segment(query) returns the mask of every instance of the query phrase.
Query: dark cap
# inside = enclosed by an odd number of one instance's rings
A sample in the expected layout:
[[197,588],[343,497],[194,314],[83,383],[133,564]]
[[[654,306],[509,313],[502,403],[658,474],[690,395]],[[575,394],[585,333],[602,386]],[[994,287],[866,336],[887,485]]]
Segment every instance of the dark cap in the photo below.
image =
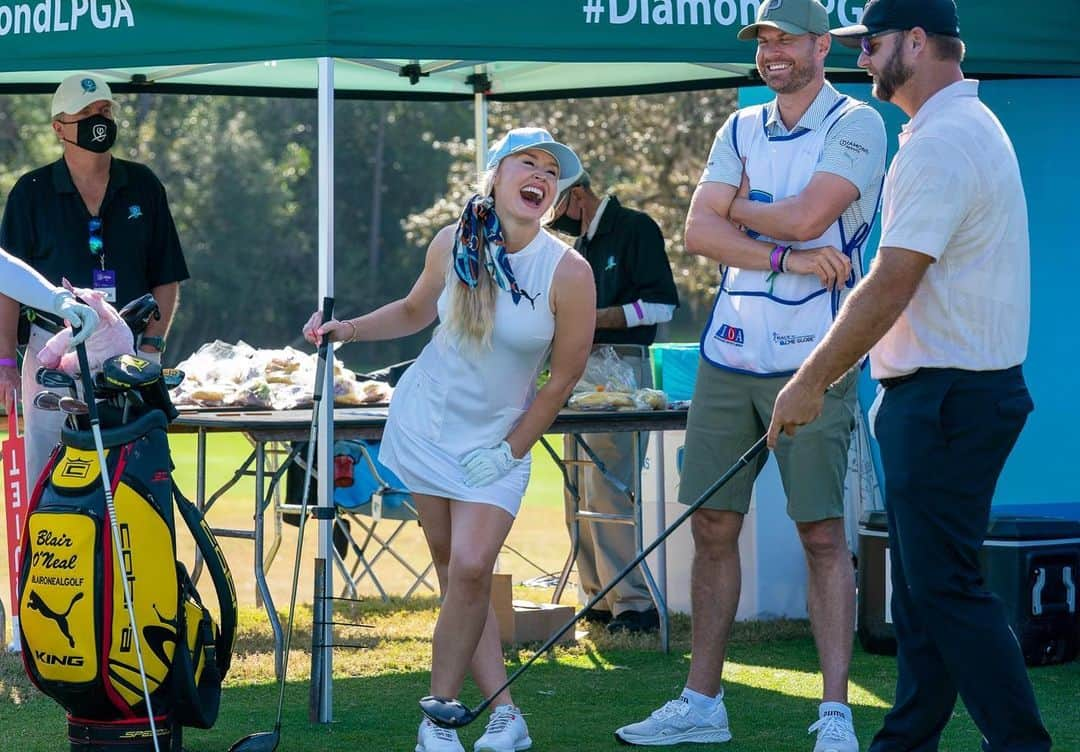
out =
[[861,23],[836,29],[829,32],[842,44],[849,47],[858,47],[861,38],[889,31],[904,31],[917,27],[933,34],[955,37],[960,37],[956,4],[954,0],[871,0],[864,7]]

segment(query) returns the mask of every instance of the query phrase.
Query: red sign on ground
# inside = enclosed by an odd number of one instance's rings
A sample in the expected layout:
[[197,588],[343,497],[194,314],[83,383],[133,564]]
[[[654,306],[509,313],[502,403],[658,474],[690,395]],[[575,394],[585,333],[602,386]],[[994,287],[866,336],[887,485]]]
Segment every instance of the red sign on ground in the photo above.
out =
[[26,469],[23,437],[19,435],[16,403],[14,399],[8,404],[8,436],[1,446],[4,469],[4,486],[6,505],[7,548],[9,561],[10,603],[12,615],[12,646],[17,648],[19,643],[18,632],[18,576],[21,557],[21,545],[20,538],[29,502],[26,478]]

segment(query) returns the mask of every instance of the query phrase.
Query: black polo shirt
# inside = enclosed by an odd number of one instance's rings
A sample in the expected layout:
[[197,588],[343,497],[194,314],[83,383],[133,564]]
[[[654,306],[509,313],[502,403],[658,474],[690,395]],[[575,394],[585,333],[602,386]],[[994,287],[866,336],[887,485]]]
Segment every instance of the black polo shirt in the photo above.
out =
[[[678,296],[660,228],[647,214],[621,206],[616,197],[611,194],[600,218],[596,232],[591,239],[580,238],[577,246],[592,267],[597,291],[597,309],[620,306],[639,300],[651,303],[678,305]],[[649,325],[618,329],[596,329],[594,342],[608,344],[631,344],[650,345],[655,340],[657,325]]]
[[[112,157],[109,178],[100,213],[105,269],[116,272],[117,308],[161,285],[186,280],[189,275],[169,208],[164,187],[150,169],[137,163]],[[18,180],[7,199],[0,227],[0,247],[24,260],[54,284],[59,285],[65,276],[76,287],[93,288],[92,270],[101,268],[100,258],[90,252],[89,212],[74,185],[66,162],[62,159],[27,173]]]

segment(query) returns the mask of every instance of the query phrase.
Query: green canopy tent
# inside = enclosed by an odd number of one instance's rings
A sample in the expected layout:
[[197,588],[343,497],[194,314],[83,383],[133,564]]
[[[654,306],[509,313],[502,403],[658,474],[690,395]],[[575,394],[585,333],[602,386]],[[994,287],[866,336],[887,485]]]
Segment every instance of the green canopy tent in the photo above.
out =
[[[543,3],[481,0],[231,0],[0,0],[0,92],[50,92],[69,71],[93,70],[107,77],[116,92],[162,91],[317,96],[319,125],[319,297],[333,294],[333,98],[474,99],[477,106],[476,131],[478,168],[486,142],[486,101],[712,88],[760,83],[753,66],[753,45],[736,41],[735,31],[753,18],[759,0],[547,0]],[[1080,11],[1075,0],[1027,7],[1005,0],[959,0],[963,35],[970,49],[964,70],[973,77],[1080,76]],[[829,73],[833,81],[866,80],[852,53],[835,45]],[[862,0],[824,0],[834,26],[859,22]],[[329,646],[319,676],[317,717],[331,721]],[[331,467],[332,430],[324,404],[318,460],[321,467]],[[330,521],[320,521],[319,556],[325,560],[330,552]],[[330,645],[328,609],[315,619],[324,623],[322,645]],[[329,487],[320,483],[319,505],[332,506]]]
[[[21,83],[36,80],[26,72],[83,69],[113,70],[120,79],[138,75],[141,82],[220,86],[311,87],[314,71],[312,59],[338,58],[337,86],[348,91],[472,95],[462,63],[499,61],[492,71],[492,94],[502,97],[553,91],[746,79],[752,73],[747,45],[737,42],[732,32],[752,18],[758,0],[550,0],[544,3],[424,0],[275,0],[219,2],[208,0],[3,0],[0,4],[0,72],[18,74],[0,79]],[[961,0],[962,31],[971,48],[966,68],[974,75],[1080,75],[1076,51],[1077,8],[1075,1],[1040,5],[1037,14],[1006,0]],[[826,0],[836,24],[856,23],[861,18],[861,0]],[[554,66],[549,63],[621,63],[614,66]],[[854,57],[837,57],[837,68],[853,67]]]

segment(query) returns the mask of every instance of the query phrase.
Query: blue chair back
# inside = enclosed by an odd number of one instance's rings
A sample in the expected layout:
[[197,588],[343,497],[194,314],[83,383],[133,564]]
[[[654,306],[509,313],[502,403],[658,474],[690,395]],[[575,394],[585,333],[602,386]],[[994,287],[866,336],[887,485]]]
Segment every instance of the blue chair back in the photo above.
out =
[[353,459],[353,485],[349,487],[335,487],[334,500],[336,505],[348,511],[363,514],[369,514],[373,494],[383,487],[382,516],[391,519],[410,520],[416,517],[409,493],[400,479],[379,461],[380,442],[355,439],[336,441],[334,445],[334,456],[346,455]]

